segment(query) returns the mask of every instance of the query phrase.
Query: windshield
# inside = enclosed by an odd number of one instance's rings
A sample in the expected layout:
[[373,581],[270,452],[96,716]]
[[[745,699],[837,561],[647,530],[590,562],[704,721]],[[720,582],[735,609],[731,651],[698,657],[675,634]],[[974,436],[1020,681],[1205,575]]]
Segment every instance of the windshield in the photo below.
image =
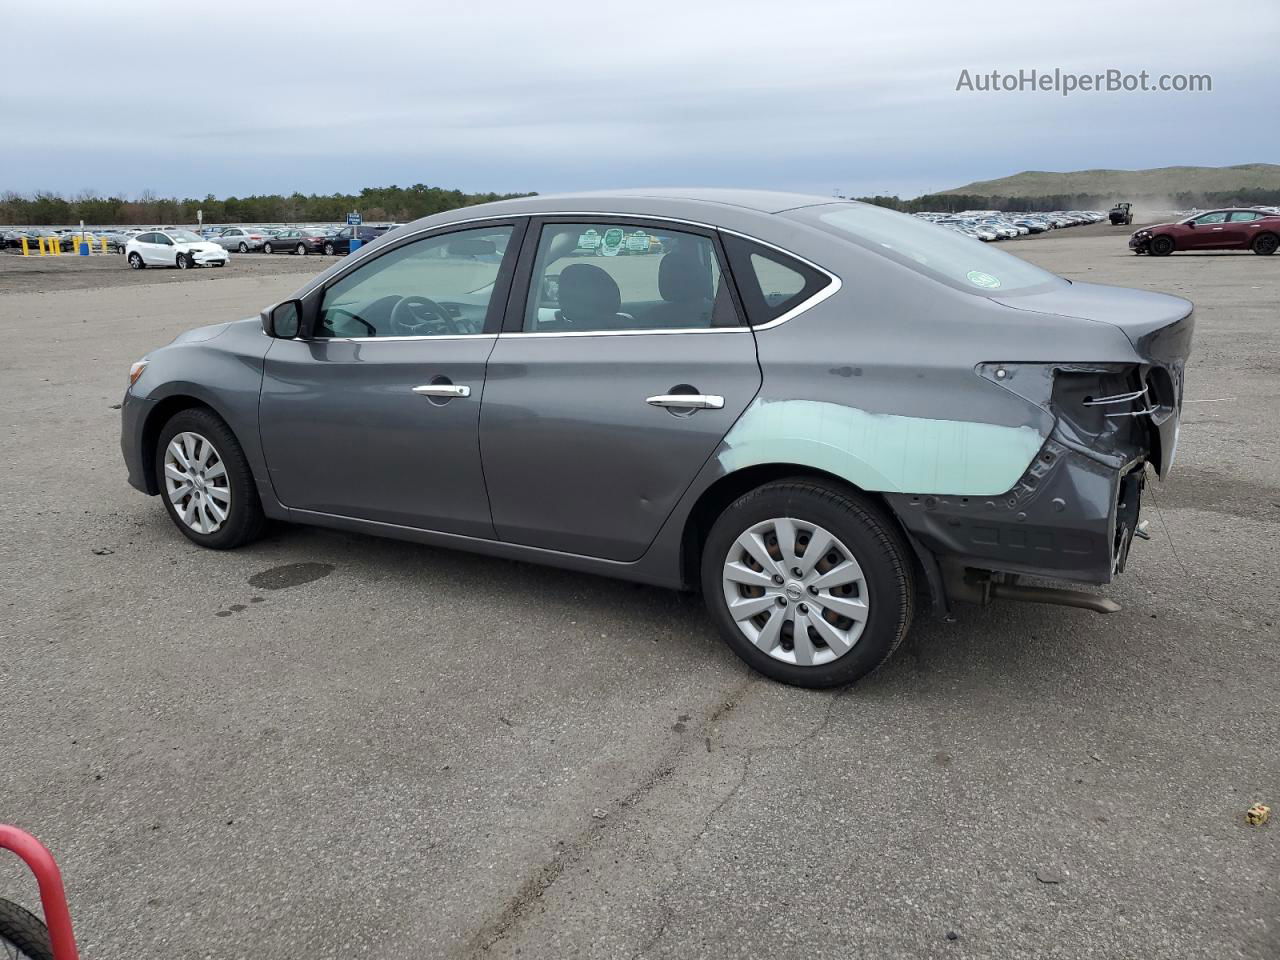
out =
[[981,295],[1019,293],[1065,285],[1066,281],[1017,257],[992,248],[954,231],[885,208],[859,203],[833,203],[799,209],[788,214],[955,288]]
[[190,231],[184,230],[171,230],[165,232],[174,240],[180,242],[200,242],[203,238]]

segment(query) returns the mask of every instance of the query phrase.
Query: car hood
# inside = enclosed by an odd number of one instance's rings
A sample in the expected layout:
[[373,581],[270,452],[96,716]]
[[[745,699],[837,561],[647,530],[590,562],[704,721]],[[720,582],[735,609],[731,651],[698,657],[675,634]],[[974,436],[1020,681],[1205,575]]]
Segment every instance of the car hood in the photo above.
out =
[[1140,229],[1135,231],[1135,234],[1144,231],[1152,231],[1158,229],[1171,227],[1176,225],[1175,221],[1163,223],[1153,224],[1141,227]]
[[223,333],[231,326],[231,322],[223,322],[195,328],[184,332],[175,337],[170,345],[204,342],[211,340]]
[[224,249],[219,245],[206,241],[200,241],[198,242],[187,242],[176,244],[178,249],[185,252],[223,253]]

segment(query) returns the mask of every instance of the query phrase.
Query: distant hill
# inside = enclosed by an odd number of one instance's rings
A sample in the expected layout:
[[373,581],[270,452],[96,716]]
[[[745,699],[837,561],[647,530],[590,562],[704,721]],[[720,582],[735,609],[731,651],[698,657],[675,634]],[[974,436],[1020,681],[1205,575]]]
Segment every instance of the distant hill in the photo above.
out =
[[959,194],[995,197],[1039,197],[1081,195],[1138,201],[1145,199],[1163,199],[1182,194],[1221,194],[1255,190],[1280,190],[1280,165],[1259,163],[1224,167],[1177,166],[1140,170],[1099,169],[1068,172],[1027,171],[999,179],[976,182],[940,192],[942,196]]

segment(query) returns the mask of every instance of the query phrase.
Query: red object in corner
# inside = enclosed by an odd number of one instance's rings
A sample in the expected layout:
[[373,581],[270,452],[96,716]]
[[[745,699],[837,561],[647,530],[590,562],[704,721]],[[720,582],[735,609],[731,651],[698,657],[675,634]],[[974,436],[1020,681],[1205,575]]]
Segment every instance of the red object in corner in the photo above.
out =
[[46,924],[49,930],[54,960],[78,960],[78,952],[73,934],[70,916],[60,872],[50,852],[33,836],[12,826],[0,824],[0,848],[11,850],[26,863],[36,877]]

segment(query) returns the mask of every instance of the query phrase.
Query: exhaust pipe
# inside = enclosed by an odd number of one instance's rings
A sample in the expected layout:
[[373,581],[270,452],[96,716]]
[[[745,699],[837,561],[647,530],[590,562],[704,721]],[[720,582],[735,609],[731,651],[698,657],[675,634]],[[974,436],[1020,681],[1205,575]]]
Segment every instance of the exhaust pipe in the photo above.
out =
[[1120,604],[1111,599],[1082,591],[1048,587],[1037,587],[1014,583],[991,583],[990,588],[990,597],[998,599],[1004,599],[1023,602],[1044,603],[1081,608],[1102,614],[1119,612],[1122,608]]

